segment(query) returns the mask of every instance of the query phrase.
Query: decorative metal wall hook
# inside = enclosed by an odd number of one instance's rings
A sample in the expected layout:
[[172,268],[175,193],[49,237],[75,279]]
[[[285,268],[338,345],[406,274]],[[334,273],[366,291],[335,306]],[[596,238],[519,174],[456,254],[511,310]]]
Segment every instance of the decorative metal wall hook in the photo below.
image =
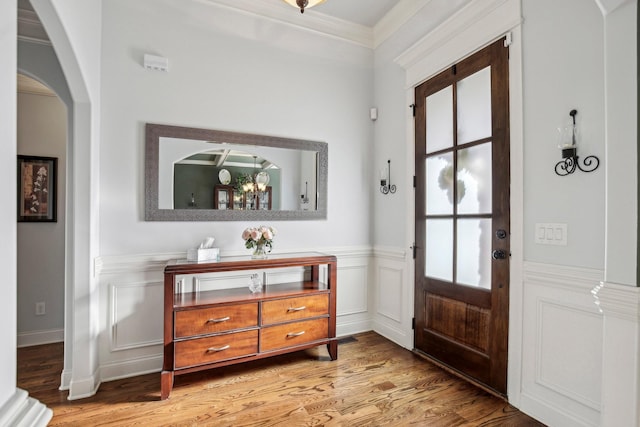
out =
[[396,193],[396,186],[391,184],[390,179],[390,159],[388,163],[385,177],[385,169],[381,170],[380,179],[380,190],[383,194]]
[[599,158],[593,155],[588,156],[582,159],[582,166],[580,163],[580,159],[577,153],[577,131],[576,120],[577,110],[573,109],[569,114],[572,119],[571,123],[563,129],[560,129],[561,133],[560,138],[561,138],[559,147],[562,151],[562,160],[555,165],[555,173],[560,176],[566,176],[573,173],[578,169],[584,172],[591,172],[597,169],[600,163]]

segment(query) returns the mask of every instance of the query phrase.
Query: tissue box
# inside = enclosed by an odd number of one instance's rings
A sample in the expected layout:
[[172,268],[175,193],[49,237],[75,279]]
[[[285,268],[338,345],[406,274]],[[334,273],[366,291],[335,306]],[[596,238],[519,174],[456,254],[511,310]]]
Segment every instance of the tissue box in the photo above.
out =
[[187,260],[192,262],[209,261],[218,261],[219,257],[219,248],[207,248],[203,249],[197,248],[195,249],[188,249],[187,254]]

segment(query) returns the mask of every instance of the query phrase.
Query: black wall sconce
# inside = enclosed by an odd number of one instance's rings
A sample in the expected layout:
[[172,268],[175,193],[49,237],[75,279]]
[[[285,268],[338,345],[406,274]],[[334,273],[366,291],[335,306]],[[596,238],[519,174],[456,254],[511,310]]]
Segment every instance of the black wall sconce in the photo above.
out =
[[578,169],[584,172],[591,172],[597,169],[599,165],[599,158],[593,155],[588,156],[583,159],[581,166],[577,150],[577,138],[578,134],[576,124],[576,119],[577,109],[572,109],[569,114],[572,120],[566,127],[559,129],[560,133],[560,142],[559,147],[562,152],[562,156],[563,160],[559,161],[555,166],[555,173],[560,176],[566,176],[573,173]]
[[390,160],[388,160],[388,166],[387,164],[386,175],[384,168],[380,172],[380,190],[383,194],[396,193],[396,186],[391,184],[390,179]]

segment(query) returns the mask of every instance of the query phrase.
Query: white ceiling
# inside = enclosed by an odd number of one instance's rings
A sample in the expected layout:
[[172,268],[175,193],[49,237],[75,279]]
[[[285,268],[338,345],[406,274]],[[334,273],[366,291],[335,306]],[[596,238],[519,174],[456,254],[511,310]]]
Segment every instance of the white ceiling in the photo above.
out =
[[313,11],[344,20],[369,27],[373,27],[400,1],[396,0],[326,0],[325,2],[313,8]]

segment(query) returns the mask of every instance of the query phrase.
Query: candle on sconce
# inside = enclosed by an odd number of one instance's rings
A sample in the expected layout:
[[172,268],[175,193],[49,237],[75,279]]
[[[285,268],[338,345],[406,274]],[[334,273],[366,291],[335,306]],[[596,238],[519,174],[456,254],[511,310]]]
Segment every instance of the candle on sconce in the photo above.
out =
[[380,169],[379,173],[380,179],[380,184],[381,186],[385,186],[387,185],[387,181],[386,170],[384,169]]

